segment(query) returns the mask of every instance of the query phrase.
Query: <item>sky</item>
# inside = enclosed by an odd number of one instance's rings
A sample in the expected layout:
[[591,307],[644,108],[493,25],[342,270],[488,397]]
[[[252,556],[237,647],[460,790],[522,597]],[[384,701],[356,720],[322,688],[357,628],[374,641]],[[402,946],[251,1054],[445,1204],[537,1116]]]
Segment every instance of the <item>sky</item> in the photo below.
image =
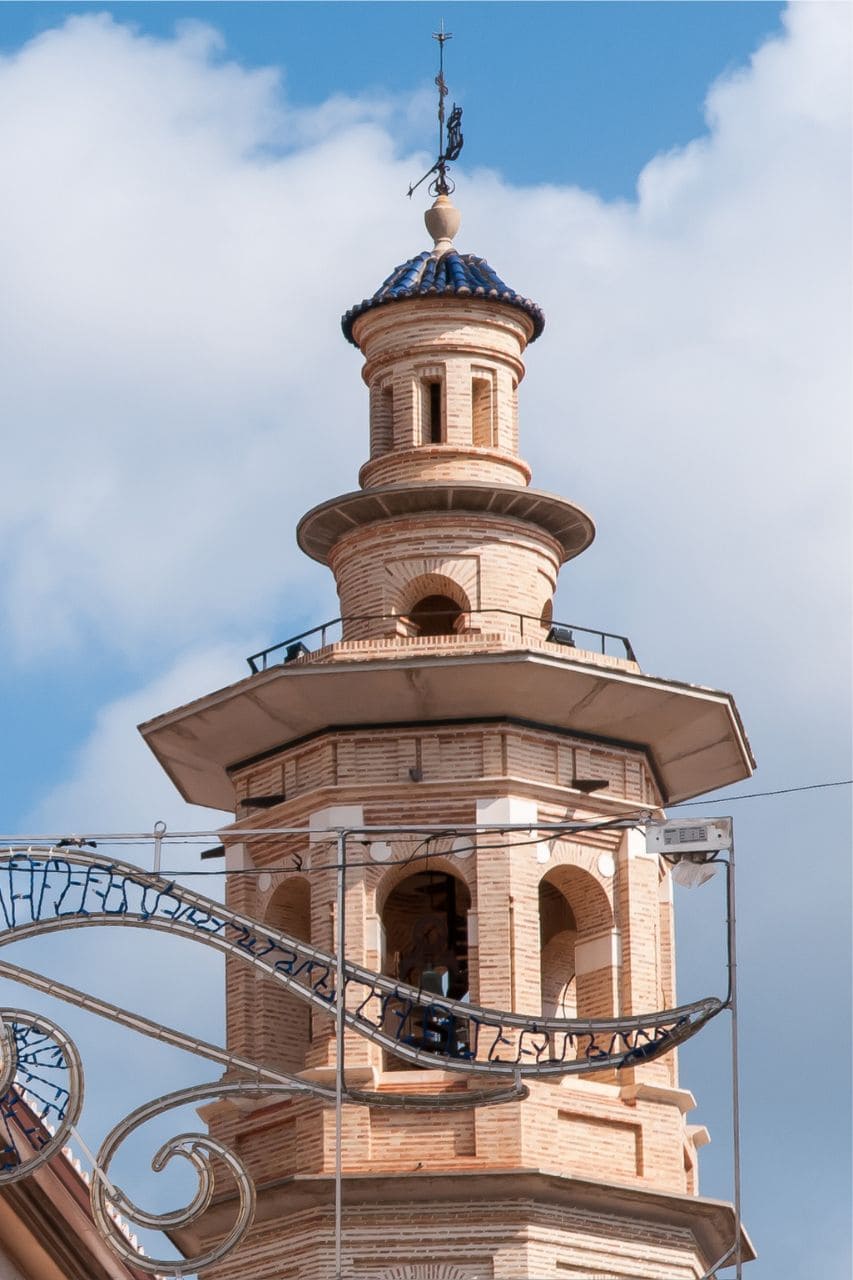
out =
[[[761,1255],[749,1276],[840,1279],[850,1274],[850,803],[846,787],[751,800],[731,797],[850,778],[850,9],[844,4],[445,4],[450,95],[464,107],[465,149],[456,170],[460,249],[484,255],[512,287],[543,305],[547,320],[520,392],[521,443],[538,485],[576,500],[598,524],[593,548],[563,570],[554,616],[630,636],[645,671],[734,691],[760,766],[753,780],[708,803],[708,812],[735,816],[739,873],[744,1219]],[[139,721],[243,676],[246,655],[337,613],[332,578],[295,549],[294,523],[314,502],[352,488],[367,451],[367,403],[358,354],[342,340],[338,317],[426,243],[421,200],[404,194],[433,158],[436,8],[421,4],[2,5],[0,17],[0,157],[6,193],[0,209],[0,375],[6,483],[0,513],[0,575],[4,833],[210,827],[221,818],[182,804],[135,732]],[[224,1034],[218,962],[162,937],[105,940],[80,934],[11,947],[8,956],[215,1040]],[[88,1081],[83,1131],[92,1146],[125,1111],[163,1089],[205,1078],[204,1066],[11,988],[4,1002],[48,1009],[81,1043]],[[730,1200],[727,1031],[721,1020],[681,1052],[681,1074],[714,1138],[701,1161],[702,1193]],[[719,990],[719,888],[679,895],[679,997]]]

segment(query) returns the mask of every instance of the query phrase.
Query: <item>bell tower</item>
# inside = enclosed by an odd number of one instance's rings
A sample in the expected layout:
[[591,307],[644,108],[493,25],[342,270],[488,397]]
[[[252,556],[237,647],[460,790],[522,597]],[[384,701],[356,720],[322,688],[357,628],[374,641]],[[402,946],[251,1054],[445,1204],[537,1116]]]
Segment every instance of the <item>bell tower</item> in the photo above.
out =
[[[238,1152],[255,1180],[259,1202],[254,1224],[240,1250],[205,1274],[230,1280],[331,1280],[336,1274],[334,1173],[341,1160],[341,1275],[369,1280],[699,1280],[740,1231],[731,1206],[698,1196],[697,1150],[709,1135],[688,1120],[695,1100],[679,1080],[675,1052],[633,1052],[615,1064],[612,1042],[559,1030],[565,1020],[635,1020],[676,1006],[671,883],[667,866],[622,819],[737,781],[752,772],[752,756],[731,695],[646,674],[625,637],[552,619],[558,569],[591,545],[594,524],[579,506],[531,486],[531,471],[519,454],[519,396],[526,346],[544,331],[540,307],[505,284],[484,259],[455,249],[461,218],[441,191],[425,218],[432,246],[395,269],[375,293],[343,316],[343,335],[360,350],[369,398],[369,451],[356,490],[316,505],[298,524],[299,547],[334,573],[342,617],[251,658],[249,677],[141,726],[144,736],[186,800],[235,812],[234,834],[224,834],[229,907],[331,957],[345,911],[345,961],[387,983],[382,1026],[394,1025],[398,1052],[350,1027],[338,1043],[334,1018],[248,963],[227,961],[227,1041],[234,1052],[327,1089],[326,1095],[216,1102],[203,1112],[212,1132]],[[478,1065],[524,1063],[524,1088],[498,1105],[484,1106]],[[178,1237],[189,1251],[227,1231],[234,1207],[225,1192],[195,1233]],[[347,1088],[363,1094],[343,1107],[338,1132],[331,1102],[339,1042],[345,1052]],[[335,832],[354,832],[342,900],[336,895]],[[463,1012],[505,1010],[499,1047],[487,1038]],[[407,1003],[398,994],[413,989],[427,998]]]

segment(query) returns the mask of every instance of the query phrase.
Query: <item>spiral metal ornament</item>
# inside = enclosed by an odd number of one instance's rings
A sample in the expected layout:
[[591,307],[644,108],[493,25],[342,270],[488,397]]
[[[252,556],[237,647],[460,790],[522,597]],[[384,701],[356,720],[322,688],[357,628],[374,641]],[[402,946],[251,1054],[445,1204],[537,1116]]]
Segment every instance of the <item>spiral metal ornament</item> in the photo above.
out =
[[73,1042],[57,1024],[45,1016],[21,1010],[2,1008],[0,1012],[0,1053],[2,1064],[0,1073],[0,1187],[27,1177],[62,1149],[79,1117],[83,1102],[83,1074],[78,1052]]
[[[171,1212],[156,1214],[143,1209],[109,1179],[110,1165],[119,1147],[133,1133],[150,1120],[174,1109],[209,1099],[238,1095],[247,1096],[272,1093],[289,1094],[294,1090],[289,1086],[238,1081],[202,1084],[177,1091],[142,1105],[118,1123],[106,1137],[97,1156],[98,1175],[91,1183],[92,1210],[98,1228],[113,1248],[126,1262],[153,1275],[183,1276],[213,1265],[234,1249],[246,1234],[254,1217],[256,1198],[254,1184],[243,1163],[228,1147],[208,1135],[183,1133],[164,1142],[152,1159],[151,1168],[160,1173],[176,1156],[187,1160],[195,1170],[198,1180],[196,1192],[187,1205]],[[142,1256],[124,1236],[110,1214],[110,1207],[138,1227],[169,1230],[188,1226],[206,1210],[214,1193],[215,1179],[212,1162],[214,1158],[223,1163],[236,1184],[239,1204],[235,1222],[226,1236],[206,1252],[187,1259],[158,1259]]]

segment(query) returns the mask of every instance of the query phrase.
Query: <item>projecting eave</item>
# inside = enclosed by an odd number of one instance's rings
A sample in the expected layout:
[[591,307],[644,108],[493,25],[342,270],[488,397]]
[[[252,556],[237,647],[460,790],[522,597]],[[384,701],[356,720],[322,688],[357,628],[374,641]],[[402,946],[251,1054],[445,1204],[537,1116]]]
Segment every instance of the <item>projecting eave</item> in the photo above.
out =
[[317,561],[326,564],[330,553],[341,538],[365,525],[396,518],[426,517],[451,513],[509,518],[545,531],[558,543],[563,563],[582,553],[594,540],[595,528],[591,517],[577,505],[557,496],[530,487],[467,481],[463,483],[428,483],[373,486],[329,499],[307,512],[297,525],[297,541],[301,550]]
[[[383,1211],[390,1223],[411,1212],[411,1206],[430,1207],[437,1216],[463,1201],[508,1228],[541,1221],[552,1231],[567,1210],[577,1224],[577,1215],[588,1215],[588,1230],[627,1231],[629,1239],[636,1239],[638,1229],[677,1231],[678,1246],[687,1251],[692,1241],[706,1263],[720,1258],[732,1244],[737,1226],[733,1205],[718,1200],[567,1175],[540,1168],[512,1168],[496,1170],[478,1169],[347,1174],[345,1185],[346,1204],[366,1208],[378,1221]],[[327,1215],[334,1193],[333,1179],[325,1174],[274,1177],[258,1187],[257,1224],[280,1223],[284,1214],[307,1215],[321,1211]],[[237,1193],[230,1190],[215,1197],[204,1221],[210,1233],[224,1234],[234,1217]],[[170,1238],[186,1256],[200,1251],[205,1241],[195,1224],[169,1233]],[[743,1262],[749,1262],[758,1256],[743,1225],[739,1231]]]
[[518,649],[514,651],[325,662],[297,662],[264,671],[140,725],[140,733],[187,802],[230,811],[235,807],[230,767],[334,727],[511,718],[645,750],[667,803],[675,803],[737,782],[752,774],[754,760],[733,698],[727,693],[561,656]]

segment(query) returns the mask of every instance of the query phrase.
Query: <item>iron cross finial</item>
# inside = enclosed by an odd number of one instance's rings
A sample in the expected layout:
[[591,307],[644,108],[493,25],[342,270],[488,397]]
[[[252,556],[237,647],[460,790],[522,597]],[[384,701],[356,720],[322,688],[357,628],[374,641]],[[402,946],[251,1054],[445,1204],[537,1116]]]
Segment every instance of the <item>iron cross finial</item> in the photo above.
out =
[[462,109],[454,103],[450,114],[446,118],[444,100],[448,93],[444,72],[444,47],[447,41],[452,38],[452,33],[445,31],[442,18],[439,31],[433,34],[433,38],[439,43],[439,74],[434,78],[438,92],[438,156],[436,162],[419,181],[410,186],[407,194],[410,198],[414,191],[433,174],[437,175],[429,189],[432,195],[448,195],[454,190],[454,184],[447,174],[447,164],[457,158],[461,151],[463,143],[461,127]]
[[447,95],[448,91],[444,77],[444,46],[447,41],[452,38],[452,33],[444,31],[444,22],[442,17],[439,32],[433,34],[433,38],[439,42],[440,58],[439,74],[435,77],[435,83],[438,89],[438,118],[439,124],[438,147],[439,161],[444,151],[444,128],[445,122],[444,99]]

